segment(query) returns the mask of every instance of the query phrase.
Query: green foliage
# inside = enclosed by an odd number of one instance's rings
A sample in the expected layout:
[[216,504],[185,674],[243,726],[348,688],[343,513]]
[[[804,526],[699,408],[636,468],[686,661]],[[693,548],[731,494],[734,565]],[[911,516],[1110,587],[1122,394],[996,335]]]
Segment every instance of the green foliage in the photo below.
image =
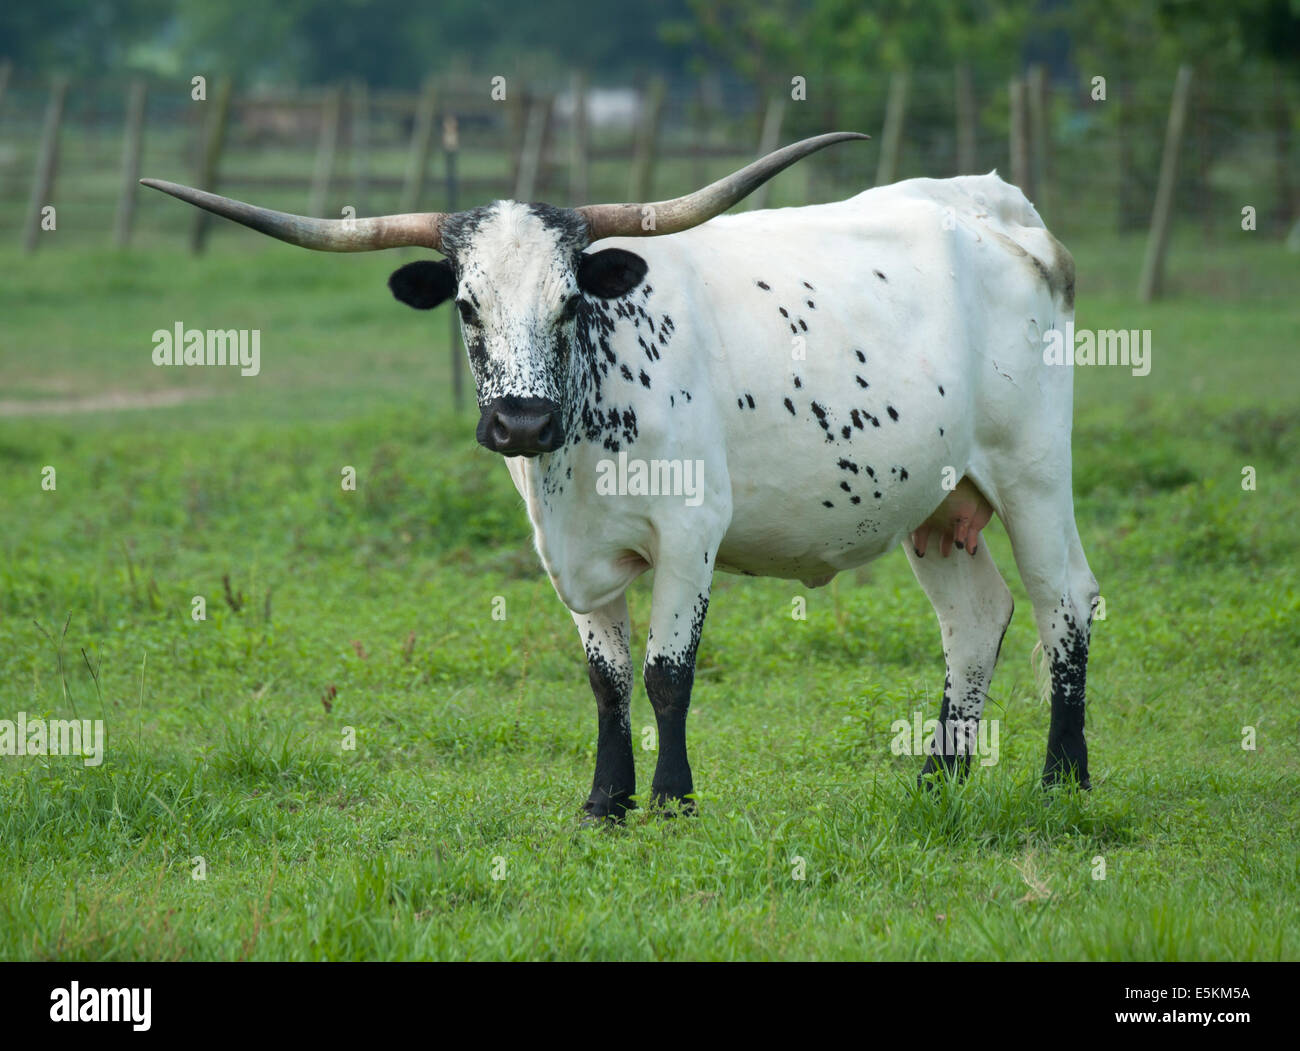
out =
[[[216,245],[202,261],[168,252],[119,255],[64,247],[29,260],[0,255],[6,318],[0,377],[8,402],[182,389],[192,398],[179,406],[0,417],[0,714],[105,719],[106,761],[0,757],[0,957],[8,959],[1295,959],[1300,953],[1292,906],[1300,892],[1296,670],[1300,625],[1295,544],[1300,426],[1293,383],[1297,261],[1275,244],[1173,242],[1170,301],[1141,308],[1131,299],[1133,244],[1096,238],[1070,245],[1079,266],[1079,324],[1153,329],[1152,374],[1079,369],[1074,473],[1080,529],[1108,609],[1094,629],[1088,721],[1095,789],[1085,796],[1038,790],[1048,715],[1029,664],[1036,634],[1005,536],[995,524],[987,540],[1018,601],[985,714],[999,720],[1000,759],[963,784],[916,791],[917,757],[891,753],[894,722],[936,715],[944,669],[934,615],[899,552],[813,592],[786,581],[718,577],[704,636],[691,717],[692,758],[703,811],[694,820],[660,821],[638,810],[621,830],[583,831],[576,821],[594,763],[595,718],[577,633],[537,565],[521,503],[500,463],[473,444],[473,419],[447,411],[446,325],[387,302],[388,258],[325,259],[279,247]],[[263,330],[263,374],[254,380],[170,372],[149,365],[149,332],[174,319],[223,325],[256,313]],[[632,709],[641,789],[648,785],[654,754],[639,747],[653,716],[639,686]],[[629,594],[638,644],[650,609],[646,580]],[[39,489],[45,464],[58,466],[57,491]],[[341,490],[341,465],[357,467],[357,491]],[[207,620],[191,620],[192,596],[206,596]],[[791,620],[793,596],[807,596],[807,620]],[[1243,465],[1257,469],[1257,490],[1241,489]]]

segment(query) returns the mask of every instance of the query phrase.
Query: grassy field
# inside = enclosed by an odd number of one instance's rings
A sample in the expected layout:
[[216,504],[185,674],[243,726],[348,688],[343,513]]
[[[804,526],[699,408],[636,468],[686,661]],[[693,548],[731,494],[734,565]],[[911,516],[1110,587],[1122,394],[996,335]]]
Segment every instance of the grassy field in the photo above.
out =
[[[399,308],[383,285],[403,254],[321,257],[247,237],[218,237],[209,257],[53,247],[34,258],[0,257],[0,716],[103,718],[107,757],[95,768],[73,758],[0,758],[0,957],[8,959],[1271,959],[1300,957],[1300,703],[1296,520],[1300,512],[1299,257],[1243,234],[1214,247],[1175,241],[1168,301],[1143,308],[1132,299],[1140,242],[1078,242],[1079,326],[1152,329],[1153,371],[1142,379],[1116,368],[1078,371],[1075,467],[1079,524],[1108,612],[1094,629],[1089,718],[1093,792],[1045,797],[1037,787],[1049,719],[1032,671],[1033,623],[1000,527],[988,539],[1018,599],[985,715],[1000,720],[1000,761],[961,786],[916,793],[917,758],[891,754],[892,722],[936,715],[944,670],[935,618],[899,551],[816,592],[786,581],[719,578],[705,631],[690,724],[700,816],[669,822],[636,814],[624,828],[602,832],[578,826],[592,771],[596,720],[577,634],[533,556],[526,517],[503,466],[473,443],[473,419],[449,411],[447,320]],[[182,320],[187,326],[262,329],[262,373],[256,379],[151,365],[151,333]],[[630,593],[634,629],[643,633],[650,596],[644,579]],[[633,733],[654,720],[638,684]],[[648,789],[653,753],[639,750],[639,787]],[[796,595],[807,595],[807,621],[789,616]],[[343,467],[356,467],[357,491],[340,488]],[[207,620],[191,619],[193,596],[206,598]],[[1257,490],[1242,490],[1244,466],[1256,469]],[[57,489],[41,489],[44,467],[56,468]]]

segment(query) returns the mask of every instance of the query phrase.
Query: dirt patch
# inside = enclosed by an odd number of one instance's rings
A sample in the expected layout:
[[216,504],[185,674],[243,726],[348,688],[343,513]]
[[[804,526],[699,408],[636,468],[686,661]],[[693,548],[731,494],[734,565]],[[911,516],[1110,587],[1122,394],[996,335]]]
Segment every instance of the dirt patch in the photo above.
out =
[[189,401],[209,397],[209,392],[173,389],[141,393],[113,392],[75,397],[49,398],[33,400],[12,400],[0,399],[0,417],[38,416],[109,411],[121,411],[170,407]]

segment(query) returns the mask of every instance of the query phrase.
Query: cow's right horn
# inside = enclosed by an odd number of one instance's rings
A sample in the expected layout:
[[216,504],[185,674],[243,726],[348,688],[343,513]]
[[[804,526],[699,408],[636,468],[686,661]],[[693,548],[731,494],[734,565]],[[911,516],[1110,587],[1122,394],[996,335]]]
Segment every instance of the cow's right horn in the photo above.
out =
[[775,151],[726,177],[685,196],[657,203],[639,203],[588,205],[576,209],[587,221],[593,241],[612,236],[642,237],[676,233],[703,223],[727,210],[781,171],[807,156],[830,145],[845,141],[870,139],[869,135],[850,132],[835,132],[805,139]]
[[139,180],[142,184],[291,244],[315,250],[341,252],[357,252],[409,246],[441,249],[441,227],[445,213],[415,213],[352,219],[326,220],[265,209],[172,182],[146,178]]

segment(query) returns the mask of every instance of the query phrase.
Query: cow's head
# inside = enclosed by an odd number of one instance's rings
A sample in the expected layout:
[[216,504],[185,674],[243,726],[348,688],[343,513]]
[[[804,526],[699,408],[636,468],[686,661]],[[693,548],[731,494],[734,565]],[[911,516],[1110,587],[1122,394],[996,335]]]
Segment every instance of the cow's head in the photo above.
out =
[[390,247],[421,246],[441,251],[446,258],[409,263],[393,273],[388,284],[398,300],[418,309],[430,309],[453,299],[477,388],[480,417],[476,437],[486,448],[510,456],[536,456],[564,445],[565,406],[572,370],[567,367],[575,321],[584,297],[606,300],[624,296],[641,283],[648,269],[642,257],[620,248],[586,251],[592,243],[604,238],[656,236],[687,230],[725,211],[775,174],[809,154],[837,142],[868,137],[854,133],[830,133],[791,144],[690,195],[658,203],[598,205],[567,209],[505,201],[458,213],[426,213],[343,220],[321,220],[267,210],[175,184],[145,178],[142,183],[289,243],[325,251],[364,251]]

